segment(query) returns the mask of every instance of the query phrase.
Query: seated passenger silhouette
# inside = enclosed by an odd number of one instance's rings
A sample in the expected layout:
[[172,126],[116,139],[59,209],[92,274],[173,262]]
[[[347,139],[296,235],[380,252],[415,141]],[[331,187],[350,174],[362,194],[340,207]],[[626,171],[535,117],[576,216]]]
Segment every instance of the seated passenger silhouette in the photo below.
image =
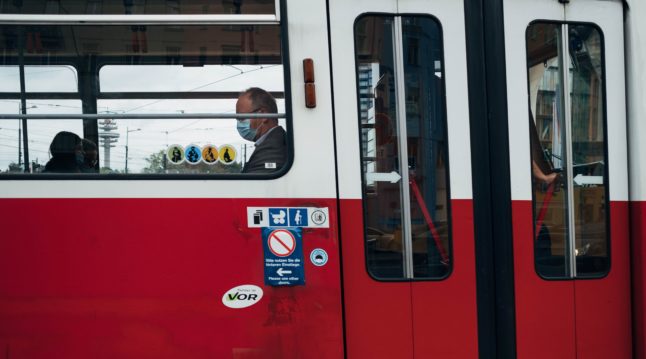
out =
[[82,139],[82,147],[84,154],[84,162],[80,165],[80,169],[82,173],[96,173],[99,171],[98,164],[98,152],[97,145],[93,141],[86,139]]
[[179,148],[175,146],[176,147],[173,147],[171,162],[176,163],[180,162],[182,159],[182,154]]
[[85,159],[82,147],[82,139],[77,135],[73,133],[65,131],[61,131],[55,136],[50,145],[49,149],[52,157],[47,163],[43,172],[48,173],[81,173],[80,166],[84,163]]
[[231,157],[230,156],[228,148],[224,150],[226,151],[225,152],[223,158],[226,163],[228,163],[232,161]]

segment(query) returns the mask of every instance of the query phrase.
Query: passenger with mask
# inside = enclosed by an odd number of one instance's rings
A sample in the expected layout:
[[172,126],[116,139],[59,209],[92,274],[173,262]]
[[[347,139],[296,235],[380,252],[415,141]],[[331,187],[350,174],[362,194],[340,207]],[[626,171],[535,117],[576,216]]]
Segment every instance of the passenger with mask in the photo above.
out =
[[48,173],[81,173],[80,169],[85,160],[85,157],[82,146],[82,139],[77,135],[73,133],[65,131],[61,131],[55,136],[50,145],[50,153],[52,157],[47,163],[43,172]]
[[[244,166],[242,173],[268,173],[276,171],[283,167],[286,161],[287,156],[286,133],[284,129],[278,125],[278,119],[274,118],[254,118],[252,119],[239,119],[237,123],[237,129],[241,137],[250,141],[255,142],[255,148],[249,160]],[[270,113],[274,114],[278,112],[277,109],[276,100],[265,90],[258,88],[249,88],[239,96],[236,105],[236,113],[240,114],[249,113]]]
[[97,146],[93,141],[86,139],[82,139],[82,144],[84,155],[84,162],[80,167],[81,173],[99,173],[98,162],[98,150]]

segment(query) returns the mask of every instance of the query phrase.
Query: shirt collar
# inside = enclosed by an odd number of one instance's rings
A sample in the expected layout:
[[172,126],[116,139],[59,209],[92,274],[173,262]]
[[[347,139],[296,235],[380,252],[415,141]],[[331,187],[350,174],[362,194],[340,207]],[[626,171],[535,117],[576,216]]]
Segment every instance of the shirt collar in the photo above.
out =
[[277,128],[280,126],[276,126],[274,127],[273,127],[259,138],[260,139],[256,140],[255,144],[256,148],[258,146],[264,142],[269,134]]

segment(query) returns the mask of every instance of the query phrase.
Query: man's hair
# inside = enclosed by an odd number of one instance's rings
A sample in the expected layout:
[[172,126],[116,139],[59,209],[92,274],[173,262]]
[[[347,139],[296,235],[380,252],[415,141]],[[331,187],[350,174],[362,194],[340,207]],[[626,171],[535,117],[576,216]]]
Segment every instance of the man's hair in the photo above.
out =
[[50,153],[54,156],[68,155],[72,155],[76,152],[76,148],[81,142],[81,138],[77,135],[73,133],[65,131],[61,131],[55,135],[50,145]]
[[278,113],[276,102],[273,96],[266,91],[260,88],[256,87],[250,87],[241,94],[249,96],[253,107],[256,109],[263,109],[269,113]]

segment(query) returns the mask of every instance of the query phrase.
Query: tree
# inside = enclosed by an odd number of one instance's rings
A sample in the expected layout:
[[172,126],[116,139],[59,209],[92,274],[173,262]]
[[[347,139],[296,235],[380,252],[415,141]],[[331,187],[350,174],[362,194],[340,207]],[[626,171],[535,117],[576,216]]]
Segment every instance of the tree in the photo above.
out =
[[24,170],[23,166],[18,164],[15,162],[11,162],[8,167],[7,173],[20,173],[24,171]]
[[148,173],[152,174],[159,173],[164,173],[166,159],[164,150],[161,150],[148,156],[145,160],[148,164],[147,166],[143,168],[143,173]]
[[[15,162],[11,162],[8,166],[8,169],[4,172],[7,173],[23,173],[24,171],[24,166],[19,164]],[[44,168],[44,166],[39,163],[37,158],[31,162],[31,172],[34,173],[41,173]]]

